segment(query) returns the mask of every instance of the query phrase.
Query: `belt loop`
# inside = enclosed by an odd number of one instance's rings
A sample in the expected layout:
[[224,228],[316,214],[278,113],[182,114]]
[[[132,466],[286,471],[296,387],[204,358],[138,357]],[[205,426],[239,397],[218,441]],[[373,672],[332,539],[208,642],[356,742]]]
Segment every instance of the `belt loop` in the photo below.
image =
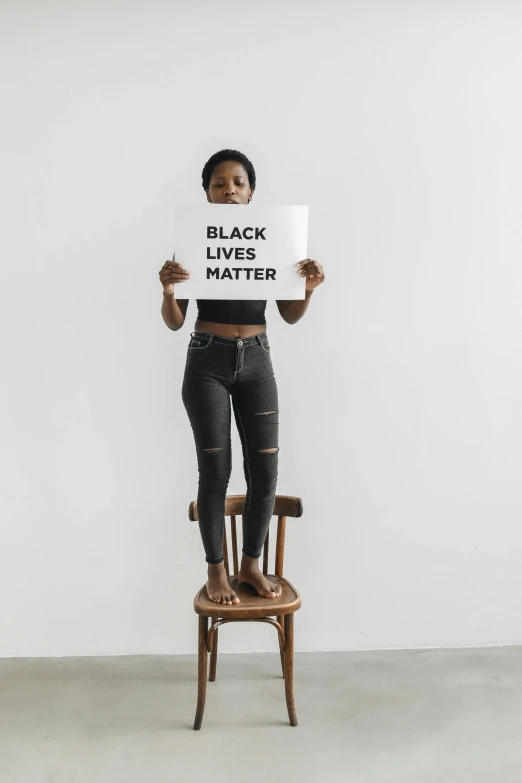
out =
[[211,345],[214,338],[214,333],[211,333],[210,336],[209,342],[209,346]]

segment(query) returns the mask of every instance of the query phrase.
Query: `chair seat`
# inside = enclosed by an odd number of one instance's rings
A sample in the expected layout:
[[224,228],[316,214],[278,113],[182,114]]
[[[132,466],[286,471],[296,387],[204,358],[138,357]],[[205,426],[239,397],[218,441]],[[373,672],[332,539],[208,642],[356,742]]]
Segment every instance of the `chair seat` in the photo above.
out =
[[283,577],[267,574],[267,578],[271,581],[280,584],[282,588],[281,595],[272,599],[261,596],[253,587],[239,580],[237,576],[228,576],[228,582],[240,600],[238,604],[220,604],[209,599],[205,584],[194,597],[194,610],[199,615],[210,617],[215,616],[222,618],[231,618],[244,619],[268,616],[279,616],[293,613],[301,607],[301,597],[291,583]]

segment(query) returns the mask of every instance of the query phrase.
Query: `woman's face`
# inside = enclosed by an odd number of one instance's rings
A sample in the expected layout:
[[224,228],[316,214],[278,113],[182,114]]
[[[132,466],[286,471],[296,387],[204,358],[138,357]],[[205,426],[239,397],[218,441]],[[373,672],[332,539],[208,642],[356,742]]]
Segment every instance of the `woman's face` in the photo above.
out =
[[252,197],[253,193],[250,187],[247,173],[244,167],[240,163],[233,161],[223,161],[215,167],[212,174],[207,192],[207,201],[211,203],[219,203],[248,204]]

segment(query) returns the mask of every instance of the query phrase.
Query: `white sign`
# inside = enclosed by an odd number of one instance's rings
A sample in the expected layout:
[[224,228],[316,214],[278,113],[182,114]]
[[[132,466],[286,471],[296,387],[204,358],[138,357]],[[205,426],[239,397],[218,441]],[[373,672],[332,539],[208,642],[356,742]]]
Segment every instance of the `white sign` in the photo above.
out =
[[235,204],[207,204],[178,204],[176,210],[174,240],[175,260],[190,272],[190,279],[176,286],[176,296],[185,299],[239,299],[246,300],[305,299],[306,280],[299,273],[296,264],[307,257],[308,206]]

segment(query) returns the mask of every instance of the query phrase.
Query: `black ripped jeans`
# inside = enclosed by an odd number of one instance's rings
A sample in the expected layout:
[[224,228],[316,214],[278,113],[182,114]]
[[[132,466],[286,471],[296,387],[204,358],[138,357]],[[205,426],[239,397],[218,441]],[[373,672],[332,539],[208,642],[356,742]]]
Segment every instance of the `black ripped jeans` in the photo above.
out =
[[199,526],[208,564],[223,562],[223,546],[225,499],[232,468],[231,437],[231,401],[242,445],[244,471],[247,487],[244,515],[243,552],[254,559],[260,556],[274,507],[278,470],[278,395],[267,335],[264,331],[253,336],[234,339],[215,334],[192,331],[187,351],[185,371],[182,387],[182,397],[194,434],[197,454],[199,477],[197,502]]

